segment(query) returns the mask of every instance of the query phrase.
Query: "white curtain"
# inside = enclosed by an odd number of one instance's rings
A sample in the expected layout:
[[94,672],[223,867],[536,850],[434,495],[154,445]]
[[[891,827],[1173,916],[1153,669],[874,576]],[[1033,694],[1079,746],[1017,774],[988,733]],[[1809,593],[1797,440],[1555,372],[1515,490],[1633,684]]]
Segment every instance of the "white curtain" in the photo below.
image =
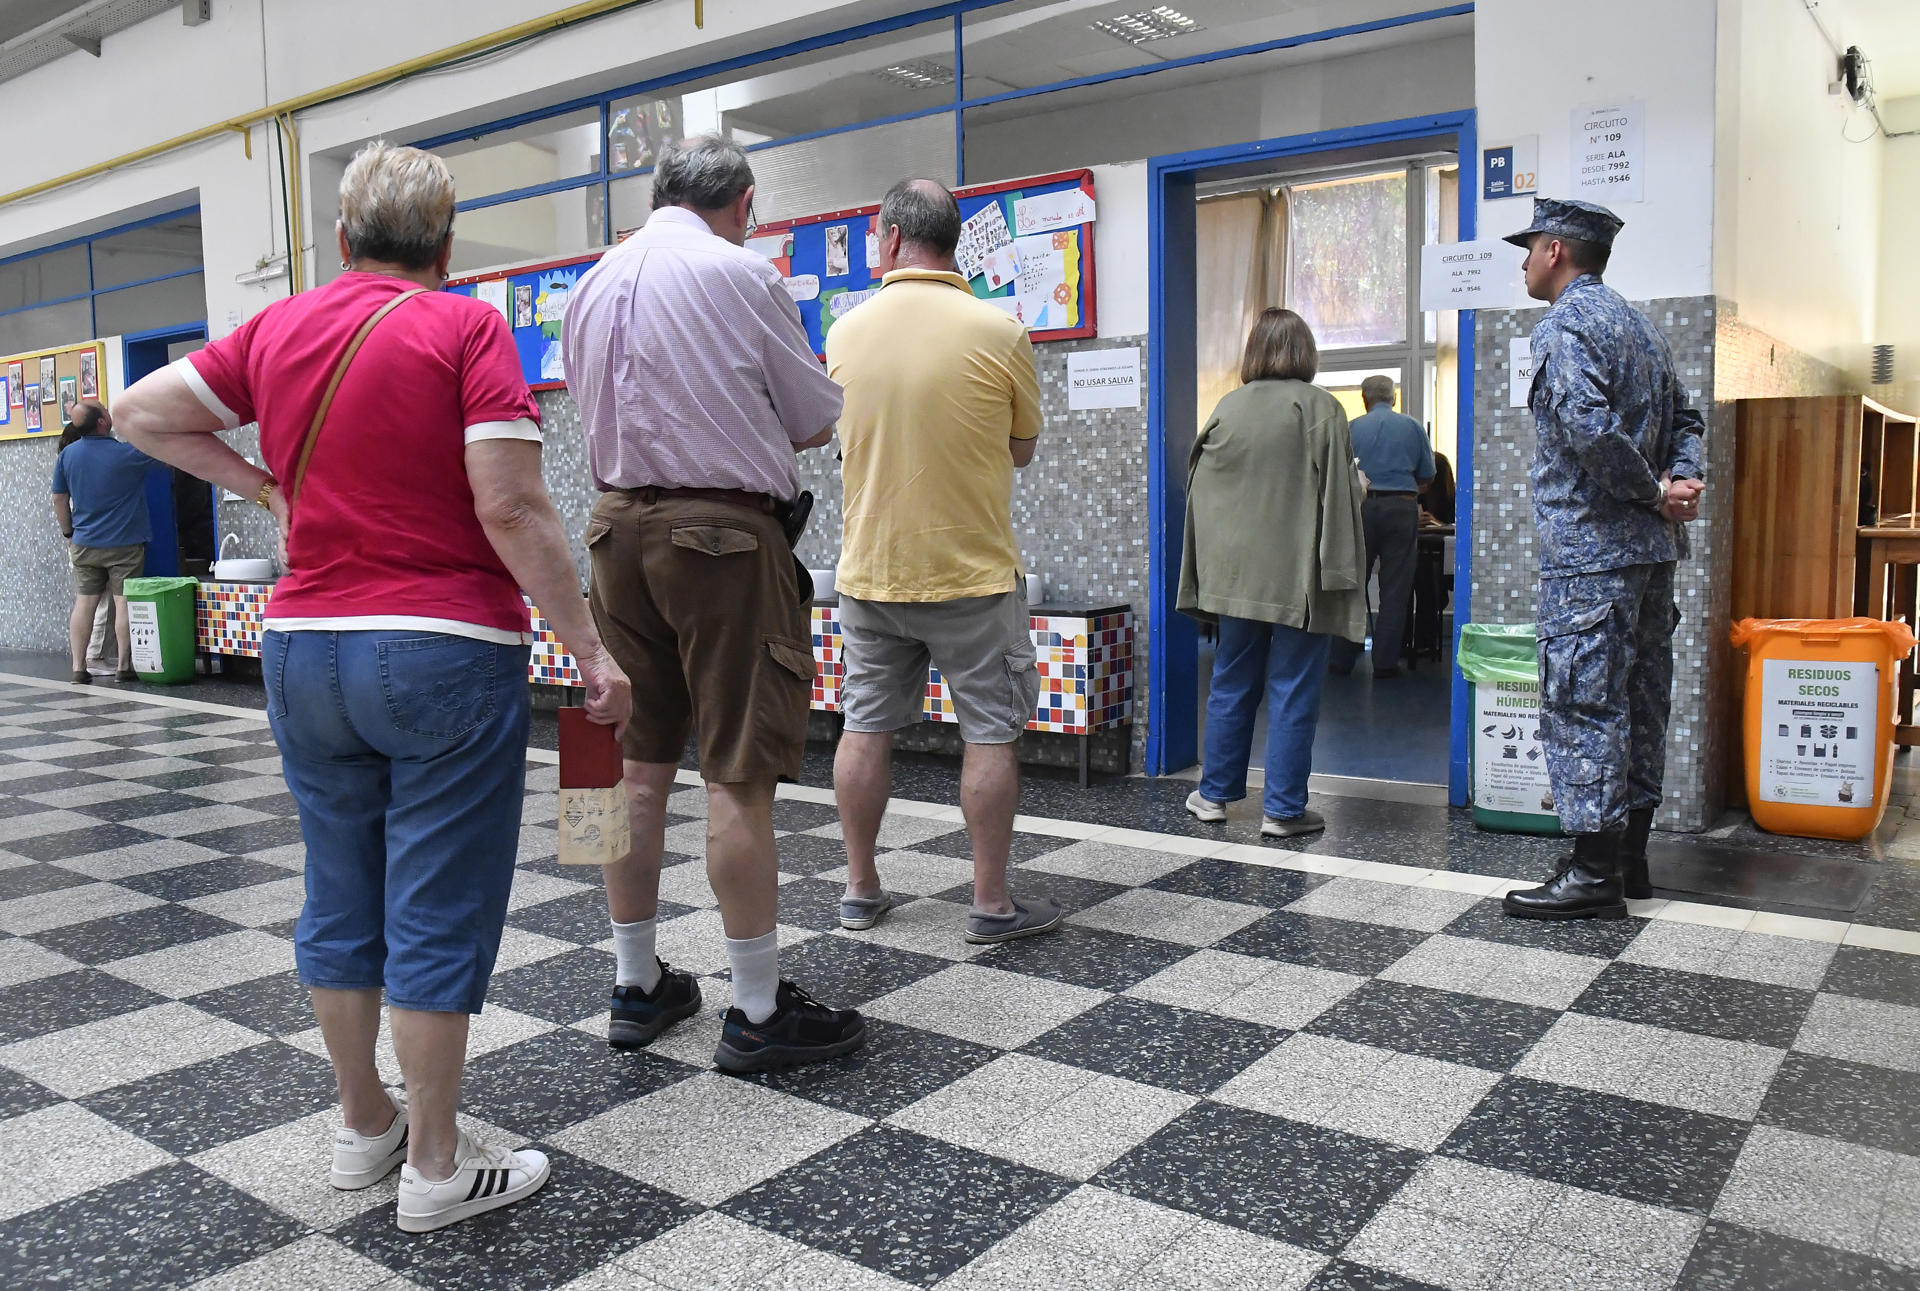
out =
[[1287,241],[1287,208],[1285,190],[1265,190],[1202,200],[1197,207],[1196,303],[1196,334],[1198,426],[1203,426],[1220,398],[1238,386],[1241,357],[1253,321],[1264,308],[1283,304]]

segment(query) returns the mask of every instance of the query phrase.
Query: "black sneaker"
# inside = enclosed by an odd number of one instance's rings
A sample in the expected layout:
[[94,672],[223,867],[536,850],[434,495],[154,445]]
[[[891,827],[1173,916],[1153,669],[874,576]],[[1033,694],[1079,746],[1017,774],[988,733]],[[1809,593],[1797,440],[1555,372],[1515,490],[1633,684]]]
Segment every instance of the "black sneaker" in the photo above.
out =
[[616,985],[612,992],[608,1042],[612,1048],[627,1050],[645,1047],[674,1023],[697,1013],[702,1003],[701,992],[693,975],[689,972],[672,970],[662,961],[656,959],[661,971],[660,979],[650,994],[635,986]]
[[730,1007],[724,1017],[723,1033],[714,1055],[717,1067],[732,1072],[762,1071],[802,1065],[843,1056],[864,1043],[864,1020],[858,1011],[830,1009],[790,981],[782,980],[778,987],[775,1012],[762,1023],[752,1023],[738,1008]]

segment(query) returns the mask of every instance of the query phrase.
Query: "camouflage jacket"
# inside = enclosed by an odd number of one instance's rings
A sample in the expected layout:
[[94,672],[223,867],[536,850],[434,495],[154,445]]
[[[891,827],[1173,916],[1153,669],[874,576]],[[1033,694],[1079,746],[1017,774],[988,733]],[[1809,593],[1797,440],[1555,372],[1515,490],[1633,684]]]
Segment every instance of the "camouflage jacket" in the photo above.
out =
[[1701,480],[1701,420],[1677,378],[1667,342],[1651,321],[1591,274],[1570,283],[1532,332],[1531,349],[1535,368],[1529,403],[1537,432],[1530,486],[1540,540],[1539,566],[1542,576],[1582,573],[1674,560],[1688,554],[1684,527],[1660,516],[1660,475]]

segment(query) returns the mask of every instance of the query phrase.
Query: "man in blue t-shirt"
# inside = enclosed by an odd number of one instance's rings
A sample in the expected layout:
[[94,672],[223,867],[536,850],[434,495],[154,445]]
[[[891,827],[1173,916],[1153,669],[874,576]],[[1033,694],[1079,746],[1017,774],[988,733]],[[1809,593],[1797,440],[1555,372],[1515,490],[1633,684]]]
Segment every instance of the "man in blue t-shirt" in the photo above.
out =
[[118,652],[117,681],[136,681],[131,662],[125,579],[140,575],[151,534],[144,482],[155,461],[111,435],[112,417],[101,403],[86,399],[75,406],[69,430],[79,436],[59,452],[52,482],[53,510],[69,545],[76,601],[69,625],[74,684],[90,683],[85,657],[101,595],[112,596]]
[[[1418,421],[1393,410],[1395,383],[1385,375],[1373,375],[1362,381],[1361,394],[1368,411],[1351,423],[1351,444],[1370,486],[1362,508],[1368,572],[1379,564],[1380,605],[1373,633],[1373,674],[1377,679],[1398,676],[1404,632],[1408,621],[1417,556],[1420,491],[1435,477],[1435,463],[1423,429]],[[1336,638],[1331,667],[1342,676],[1352,672],[1361,647]]]

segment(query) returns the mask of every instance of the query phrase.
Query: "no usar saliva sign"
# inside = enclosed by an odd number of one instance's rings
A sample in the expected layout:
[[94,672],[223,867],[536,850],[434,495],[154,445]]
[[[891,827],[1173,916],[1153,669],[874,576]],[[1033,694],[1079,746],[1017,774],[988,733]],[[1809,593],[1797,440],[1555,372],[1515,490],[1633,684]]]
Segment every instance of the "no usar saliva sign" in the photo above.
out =
[[1645,105],[1640,101],[1630,100],[1573,111],[1570,156],[1574,195],[1579,199],[1603,205],[1643,201],[1645,163],[1644,134]]

